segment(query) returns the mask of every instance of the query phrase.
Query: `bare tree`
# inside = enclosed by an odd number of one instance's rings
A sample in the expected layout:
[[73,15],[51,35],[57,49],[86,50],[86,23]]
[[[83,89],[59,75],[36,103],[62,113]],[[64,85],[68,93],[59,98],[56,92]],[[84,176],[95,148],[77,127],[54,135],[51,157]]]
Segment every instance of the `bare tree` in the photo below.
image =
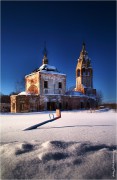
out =
[[96,94],[96,98],[98,105],[101,105],[102,104],[103,96],[102,91],[101,90],[97,90]]
[[14,91],[13,91],[9,93],[9,96],[13,95],[17,95],[18,93]]
[[17,94],[24,90],[25,85],[25,81],[23,77],[22,80],[18,81],[16,81],[15,86],[15,90],[16,94]]

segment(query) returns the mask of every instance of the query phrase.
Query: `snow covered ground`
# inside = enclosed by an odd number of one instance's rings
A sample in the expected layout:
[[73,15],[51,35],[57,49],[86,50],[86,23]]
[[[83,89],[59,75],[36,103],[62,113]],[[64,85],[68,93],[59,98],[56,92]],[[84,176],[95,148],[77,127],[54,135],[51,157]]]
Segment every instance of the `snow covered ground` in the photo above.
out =
[[1,145],[0,149],[1,153],[1,179],[114,179],[116,174],[115,170],[116,140],[116,113],[111,110],[107,111],[103,110],[90,113],[90,111],[64,111],[61,113],[62,117],[53,122],[44,125],[36,129],[27,131],[22,131],[31,125],[37,124],[44,121],[49,120],[49,112],[28,113],[20,114],[9,114],[11,113],[1,115]]

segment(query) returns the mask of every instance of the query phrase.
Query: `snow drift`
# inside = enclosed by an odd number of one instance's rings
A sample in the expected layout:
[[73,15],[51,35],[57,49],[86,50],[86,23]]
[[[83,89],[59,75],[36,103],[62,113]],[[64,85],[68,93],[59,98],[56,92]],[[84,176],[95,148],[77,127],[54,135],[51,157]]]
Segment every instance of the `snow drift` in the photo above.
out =
[[116,147],[114,145],[96,144],[89,142],[76,142],[70,141],[72,142],[58,141],[49,141],[42,143],[35,141],[29,142],[31,143],[26,142],[20,143],[18,142],[10,143],[2,145],[0,149],[1,153],[1,179],[112,179],[112,159],[113,155],[116,151]]
[[21,114],[20,113],[14,114],[1,114],[1,144],[0,148],[1,160],[1,179],[115,179],[116,171],[116,117],[116,113],[110,110],[102,111],[97,111],[90,113],[90,111],[70,111],[62,112],[61,118],[53,122],[46,124],[42,126],[37,129],[28,131],[22,131],[26,128],[35,124],[40,123],[48,119],[48,115],[50,112],[27,113]]

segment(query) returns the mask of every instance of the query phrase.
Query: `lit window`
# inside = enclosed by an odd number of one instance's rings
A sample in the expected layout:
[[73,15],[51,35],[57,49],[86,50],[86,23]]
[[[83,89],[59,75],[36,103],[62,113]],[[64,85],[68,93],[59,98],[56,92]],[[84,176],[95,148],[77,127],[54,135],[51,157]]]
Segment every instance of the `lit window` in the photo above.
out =
[[44,88],[48,88],[48,81],[44,81]]

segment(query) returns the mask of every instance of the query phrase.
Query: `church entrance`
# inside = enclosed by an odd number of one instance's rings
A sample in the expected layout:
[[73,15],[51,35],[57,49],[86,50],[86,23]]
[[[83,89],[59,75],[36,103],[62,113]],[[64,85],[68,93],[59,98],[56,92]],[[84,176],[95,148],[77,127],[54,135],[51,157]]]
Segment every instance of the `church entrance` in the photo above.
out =
[[53,110],[56,110],[56,103],[54,102],[47,102],[47,110],[51,110],[49,111]]

